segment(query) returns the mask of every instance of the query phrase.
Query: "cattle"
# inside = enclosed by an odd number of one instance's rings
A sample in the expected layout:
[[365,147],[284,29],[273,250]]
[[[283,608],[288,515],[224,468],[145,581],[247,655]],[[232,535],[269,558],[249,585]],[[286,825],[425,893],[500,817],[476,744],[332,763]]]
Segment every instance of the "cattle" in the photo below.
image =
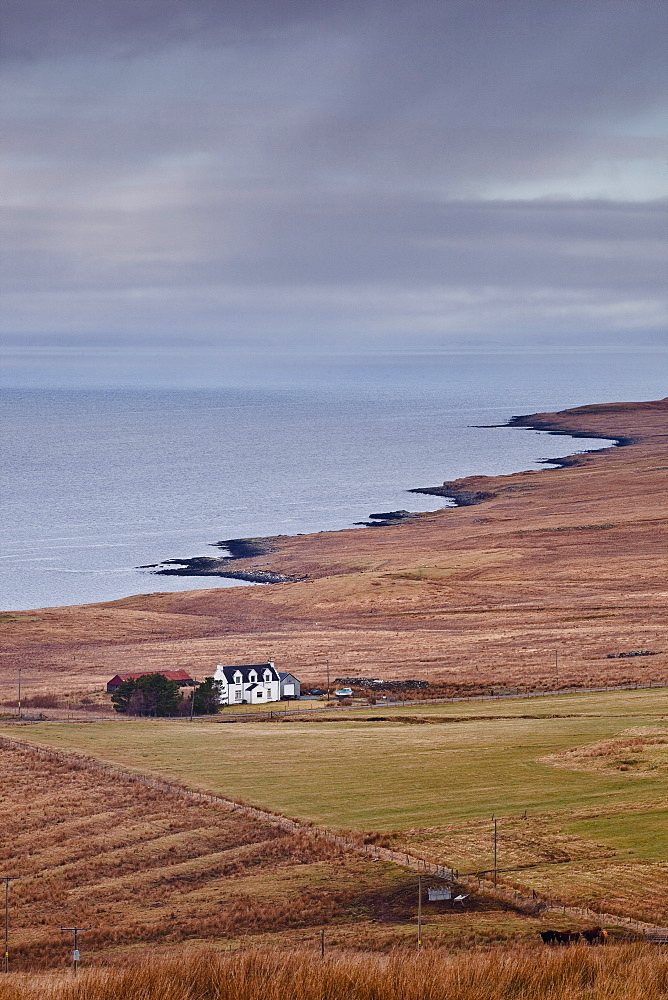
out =
[[579,941],[581,937],[580,931],[568,930],[565,931],[551,930],[540,932],[543,942],[550,945],[567,945]]
[[609,935],[606,930],[599,926],[596,926],[582,931],[582,936],[590,945],[599,944],[605,944]]

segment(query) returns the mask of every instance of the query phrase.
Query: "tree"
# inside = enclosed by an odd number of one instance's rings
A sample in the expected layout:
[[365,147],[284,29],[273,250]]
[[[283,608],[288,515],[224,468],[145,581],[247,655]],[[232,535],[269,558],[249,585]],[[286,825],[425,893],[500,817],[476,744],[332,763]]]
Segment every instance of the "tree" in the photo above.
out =
[[194,714],[203,715],[216,714],[220,706],[220,699],[222,683],[212,677],[207,677],[194,691],[192,697],[194,696]]
[[123,682],[112,695],[111,700],[116,711],[123,714],[161,716],[172,716],[178,714],[179,704],[181,697],[179,685],[176,681],[169,681],[162,673],[146,674],[136,679],[129,679]]
[[[120,684],[112,694],[111,701],[114,708],[118,713],[127,714],[140,714],[133,712],[128,712],[132,699],[133,701],[133,708],[137,700],[134,696],[136,692],[136,683],[135,679],[128,679]],[[143,696],[142,698],[142,707],[143,705]]]

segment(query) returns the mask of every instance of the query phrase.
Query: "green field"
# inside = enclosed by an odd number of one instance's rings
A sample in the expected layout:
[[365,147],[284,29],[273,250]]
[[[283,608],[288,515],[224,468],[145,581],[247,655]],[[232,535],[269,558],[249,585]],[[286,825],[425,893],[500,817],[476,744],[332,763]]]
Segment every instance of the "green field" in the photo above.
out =
[[[555,891],[555,876],[573,900],[587,901],[604,887],[606,898],[625,899],[624,886],[644,887],[645,867],[657,891],[668,879],[668,691],[662,689],[424,706],[355,710],[286,721],[221,724],[211,721],[130,720],[92,723],[48,723],[0,728],[7,735],[90,754],[147,774],[157,775],[336,828],[386,832],[389,843],[415,850],[432,859],[470,870],[491,866],[491,815],[500,819],[500,862],[510,871],[526,869],[513,883],[545,892]],[[571,766],[570,758],[543,759],[584,747],[586,753]],[[635,863],[634,879],[618,867]],[[602,746],[600,752],[587,756],[591,744]]]
[[[298,817],[345,828],[392,830],[529,811],[566,811],[659,802],[668,793],[668,771],[664,767],[645,773],[586,773],[552,766],[538,759],[555,752],[617,736],[632,727],[661,726],[668,716],[668,695],[664,689],[491,702],[473,702],[430,707],[382,709],[388,721],[368,721],[369,709],[339,714],[331,721],[314,718],[283,723],[251,722],[237,725],[202,722],[147,720],[89,723],[44,723],[1,730],[9,735],[85,752],[146,773],[157,774],[215,792],[238,797]],[[422,725],[390,720],[393,716],[433,721]],[[489,718],[460,718],[486,714]]]

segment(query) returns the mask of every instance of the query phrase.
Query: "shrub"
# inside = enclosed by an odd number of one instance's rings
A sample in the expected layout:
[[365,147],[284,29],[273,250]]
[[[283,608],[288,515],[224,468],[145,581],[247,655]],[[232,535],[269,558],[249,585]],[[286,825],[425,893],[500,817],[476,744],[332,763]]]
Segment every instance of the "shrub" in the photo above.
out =
[[220,697],[222,685],[221,681],[217,681],[212,677],[207,677],[194,691],[194,713],[200,715],[208,715],[217,713],[220,706]]
[[111,696],[111,700],[115,710],[121,714],[156,716],[172,716],[178,714],[181,697],[179,685],[174,681],[169,681],[162,673],[153,673],[135,679],[131,678],[123,682]]

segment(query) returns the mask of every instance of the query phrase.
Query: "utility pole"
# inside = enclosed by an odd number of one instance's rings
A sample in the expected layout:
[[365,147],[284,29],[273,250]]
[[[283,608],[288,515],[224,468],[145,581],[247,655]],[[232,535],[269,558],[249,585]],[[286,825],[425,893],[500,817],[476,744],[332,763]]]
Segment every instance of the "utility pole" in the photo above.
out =
[[192,723],[194,716],[194,704],[195,700],[196,680],[197,679],[193,678],[194,684],[191,694],[191,705],[190,720]]
[[73,934],[73,951],[72,956],[73,972],[76,976],[78,966],[80,959],[80,954],[78,946],[78,935],[80,931],[88,930],[92,928],[90,925],[85,927],[61,927],[61,931],[72,932]]
[[22,716],[21,709],[21,672],[22,668],[20,666],[18,669],[18,700],[17,698],[18,716],[20,720]]
[[493,874],[493,878],[494,886],[497,887],[497,821],[494,817],[494,853]]
[[555,671],[557,682],[557,684],[559,679],[558,666],[558,652],[559,651],[555,650]]
[[419,873],[418,878],[418,921],[417,944],[418,951],[420,950],[422,942],[422,877]]
[[323,927],[320,934],[320,944],[321,958],[324,959],[325,955],[325,929]]
[[330,679],[329,660],[326,660],[327,680],[327,703],[330,699]]
[[9,883],[21,877],[22,876],[0,876],[0,880],[5,881],[5,936],[4,959],[4,971],[6,974],[9,970]]

